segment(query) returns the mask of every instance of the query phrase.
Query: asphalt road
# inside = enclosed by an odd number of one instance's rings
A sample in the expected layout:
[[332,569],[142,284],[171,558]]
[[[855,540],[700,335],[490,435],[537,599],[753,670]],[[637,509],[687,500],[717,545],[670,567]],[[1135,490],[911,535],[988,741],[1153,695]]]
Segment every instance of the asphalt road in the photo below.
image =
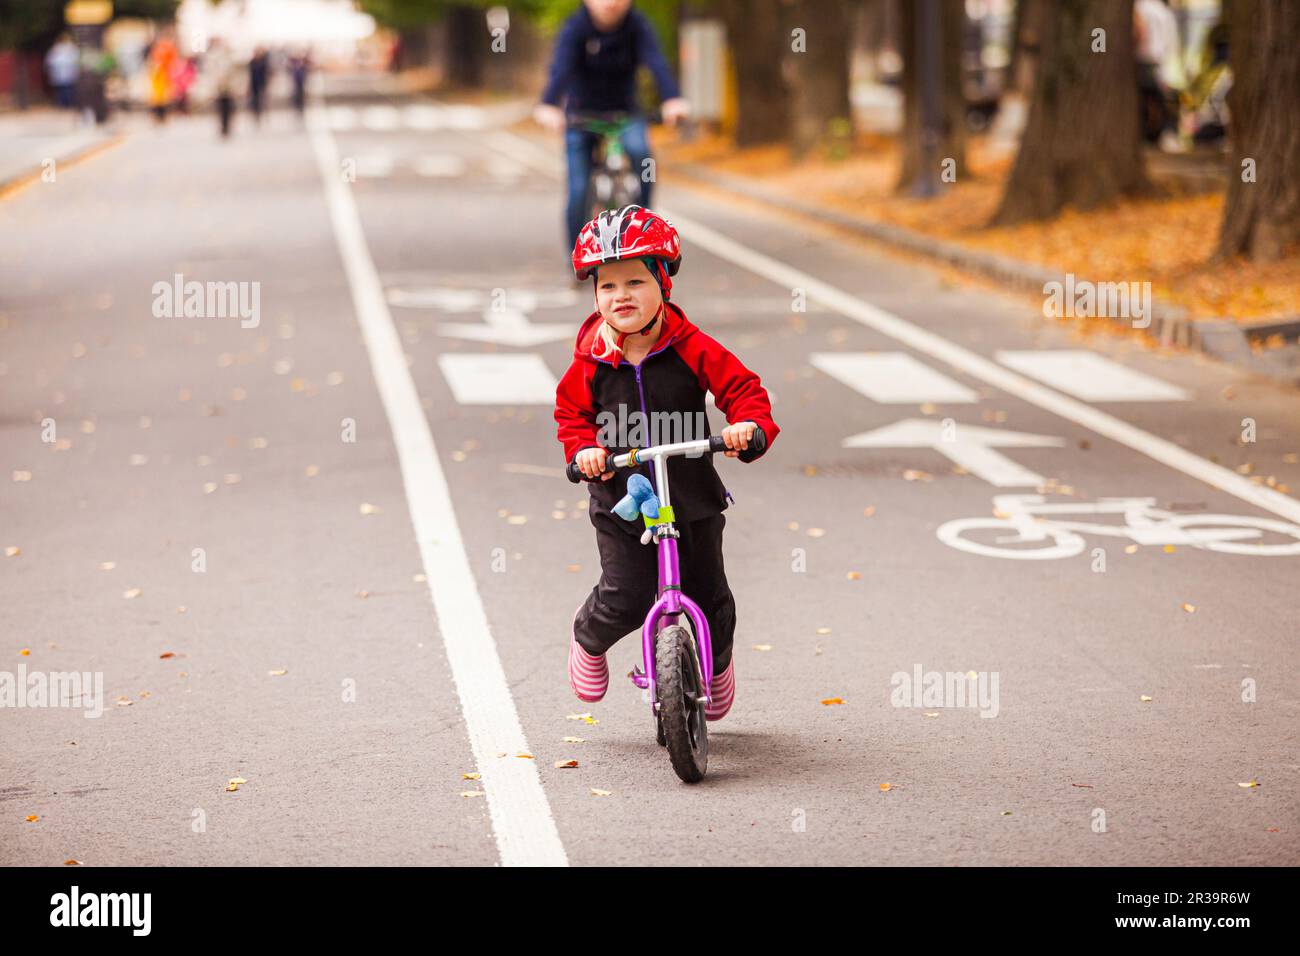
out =
[[[673,301],[765,379],[783,434],[760,463],[717,462],[736,503],[727,512],[727,573],[739,605],[736,706],[711,728],[708,778],[690,787],[673,775],[641,696],[623,677],[640,656],[635,637],[611,651],[612,689],[600,705],[576,701],[564,676],[571,616],[600,571],[583,490],[564,481],[550,402],[591,295],[565,278],[557,144],[511,132],[512,106],[458,107],[416,101],[330,100],[312,133],[284,113],[221,144],[207,115],[134,131],[120,146],[0,201],[0,546],[20,552],[0,560],[0,673],[102,673],[103,715],[88,719],[81,703],[0,708],[0,863],[9,864],[737,864],[1295,864],[1300,853],[1296,617],[1300,571],[1300,394],[1194,356],[1157,353],[1128,338],[1081,339],[1041,318],[1033,303],[972,287],[833,233],[664,178],[655,201],[682,228],[685,258]],[[1111,526],[1016,544],[1009,528],[953,530],[956,519],[994,519],[994,495],[1035,496],[1076,509],[1051,519]],[[256,316],[157,315],[158,290],[184,280],[257,283]],[[989,695],[979,707],[946,697],[899,706],[899,679],[916,672],[975,673]],[[1153,499],[1127,514],[1093,512],[1105,498]],[[484,316],[496,294],[511,318]]]

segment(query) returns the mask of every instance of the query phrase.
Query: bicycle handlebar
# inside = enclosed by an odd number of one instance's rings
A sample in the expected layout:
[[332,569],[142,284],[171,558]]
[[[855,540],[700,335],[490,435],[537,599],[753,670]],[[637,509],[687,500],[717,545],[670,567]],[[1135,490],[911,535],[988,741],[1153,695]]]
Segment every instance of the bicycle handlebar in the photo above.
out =
[[[729,450],[721,436],[712,436],[707,439],[648,447],[607,458],[606,469],[611,470],[639,465],[659,457],[665,458],[683,455],[712,454]],[[748,443],[748,448],[740,451],[739,460],[745,463],[753,463],[767,448],[766,436],[761,426],[756,425],[753,436]],[[593,481],[581,472],[575,459],[566,467],[566,476],[570,482]]]

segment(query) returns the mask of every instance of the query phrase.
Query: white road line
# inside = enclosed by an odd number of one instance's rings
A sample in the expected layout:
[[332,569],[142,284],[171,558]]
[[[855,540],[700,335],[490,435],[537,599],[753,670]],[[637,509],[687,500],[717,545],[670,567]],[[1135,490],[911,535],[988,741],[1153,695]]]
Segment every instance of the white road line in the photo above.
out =
[[443,127],[441,108],[432,104],[417,103],[405,105],[402,110],[402,117],[404,125],[410,129],[420,131],[433,131]]
[[358,155],[355,159],[355,171],[357,176],[365,178],[386,178],[392,175],[394,167],[394,160],[391,154],[383,152]]
[[497,753],[530,753],[469,563],[443,470],[363,233],[354,197],[342,179],[337,148],[319,106],[309,112],[311,139],[321,174],[330,216],[370,358],[373,375],[393,433],[413,526],[431,589],[439,627],[449,661],[503,865],[567,865],[567,859],[534,760],[499,758]]
[[[804,288],[808,297],[857,322],[986,383],[1106,437],[1255,506],[1300,524],[1300,501],[1262,485],[1256,485],[1230,469],[1214,464],[1179,446],[1070,397],[1040,385],[938,335],[861,300],[847,292],[777,260],[753,250],[694,220],[686,219],[659,207],[656,211],[672,221],[688,240],[714,255],[785,288]],[[510,154],[554,176],[560,174],[560,159],[523,138],[504,131],[496,131],[484,140],[493,148],[509,150]]]
[[882,404],[961,403],[977,403],[980,399],[976,392],[922,363],[909,354],[901,352],[842,352],[838,353],[813,353],[810,357],[811,364],[872,400]]
[[1024,374],[1083,400],[1093,402],[1116,401],[1186,401],[1191,397],[1185,390],[1123,365],[1095,352],[1082,349],[1057,350],[1001,350],[994,353],[997,361]]
[[327,108],[329,123],[333,130],[346,131],[353,129],[357,123],[357,113],[354,108],[346,106],[332,106]]
[[439,356],[438,362],[458,403],[464,405],[532,405],[553,406],[559,383],[538,354],[447,353]]
[[398,109],[394,106],[385,104],[366,107],[361,111],[361,123],[368,130],[382,132],[397,130],[402,123]]
[[450,153],[440,153],[438,154],[427,154],[415,157],[412,161],[412,166],[418,175],[431,178],[454,177],[462,176],[466,167],[465,161],[461,156]]

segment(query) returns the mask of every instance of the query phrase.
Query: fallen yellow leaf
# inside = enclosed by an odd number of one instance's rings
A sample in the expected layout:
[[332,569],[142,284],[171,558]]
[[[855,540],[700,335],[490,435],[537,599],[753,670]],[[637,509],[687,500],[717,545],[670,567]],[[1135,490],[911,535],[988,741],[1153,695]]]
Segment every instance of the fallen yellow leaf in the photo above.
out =
[[769,644],[753,644],[753,650],[757,651],[764,652],[772,650],[773,645]]
[[459,794],[463,797],[470,798],[475,797],[479,797],[484,795],[484,791],[463,791]]
[[21,555],[21,548],[17,546],[10,546],[5,548],[5,557],[13,557]]
[[581,743],[586,742],[584,738],[573,736],[566,736],[562,738],[562,742],[569,743]]
[[1197,608],[1195,606],[1184,602],[1181,606],[1184,611],[1188,613],[1194,613]]
[[611,795],[611,791],[604,790],[595,788],[591,788],[592,795],[598,796],[602,797]]
[[475,780],[481,779],[481,772],[462,772],[462,779]]
[[142,588],[132,588],[122,593],[125,599],[131,599],[138,598],[142,593]]
[[1256,779],[1252,779],[1251,781],[1247,782],[1238,782],[1238,786],[1244,788],[1258,788],[1260,785]]
[[288,673],[287,669],[277,669],[268,671],[268,676],[284,676]]
[[1150,702],[1154,699],[1152,697],[1144,695],[1140,696],[1140,702]]
[[39,815],[29,815],[25,818],[27,822],[32,823],[36,822],[40,819]]
[[524,752],[520,752],[515,755],[516,757],[526,759],[535,759],[534,755],[530,753]]
[[20,656],[30,656],[30,648],[24,648],[19,651]]
[[887,782],[879,784],[879,788],[881,792],[887,792],[892,790],[892,785]]
[[368,503],[362,503],[359,510],[361,515],[374,515],[380,513],[380,509],[372,504]]
[[577,759],[570,759],[566,760],[557,760],[554,765],[556,769],[571,768],[577,768],[579,765]]
[[244,778],[240,777],[236,777],[229,780],[229,784],[238,785],[246,784],[248,781]]
[[841,705],[846,702],[840,697],[833,697],[831,698],[823,699],[819,702],[824,705]]

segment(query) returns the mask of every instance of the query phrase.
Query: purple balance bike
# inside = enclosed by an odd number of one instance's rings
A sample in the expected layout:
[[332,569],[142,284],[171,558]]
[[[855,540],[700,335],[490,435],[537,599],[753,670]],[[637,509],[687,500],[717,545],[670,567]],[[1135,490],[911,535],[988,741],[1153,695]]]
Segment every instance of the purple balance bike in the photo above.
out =
[[[653,463],[654,490],[643,476],[633,475],[628,480],[629,493],[614,510],[624,519],[644,521],[643,544],[656,543],[658,551],[658,592],[642,626],[643,668],[635,668],[628,676],[647,694],[656,722],[658,743],[667,748],[673,768],[682,781],[699,782],[707,770],[708,747],[705,708],[713,677],[713,657],[708,623],[698,604],[682,592],[674,512],[670,497],[667,463],[669,457],[719,453],[728,450],[720,435],[705,439],[650,447],[607,458],[607,471]],[[738,458],[745,463],[755,460],[766,448],[766,436],[759,426]],[[567,477],[574,483],[585,480],[575,461],[568,464]]]

